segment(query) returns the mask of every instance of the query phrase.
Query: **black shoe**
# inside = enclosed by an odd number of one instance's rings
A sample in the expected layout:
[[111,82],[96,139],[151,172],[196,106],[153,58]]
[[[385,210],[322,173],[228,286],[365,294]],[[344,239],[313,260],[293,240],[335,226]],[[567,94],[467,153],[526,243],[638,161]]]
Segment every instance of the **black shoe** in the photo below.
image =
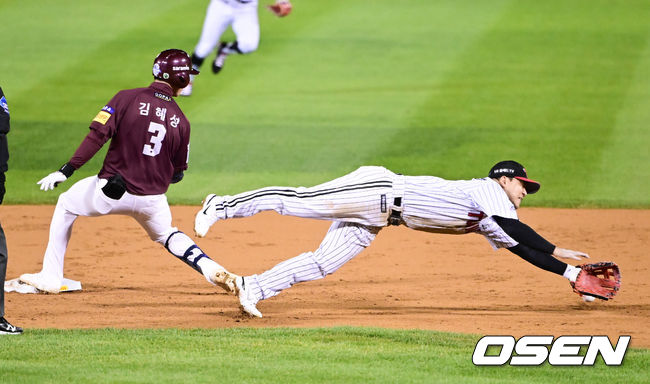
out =
[[23,333],[23,329],[20,327],[16,327],[10,324],[4,317],[0,317],[0,335],[6,334],[7,335],[18,335]]
[[227,44],[226,42],[221,42],[216,56],[215,59],[212,64],[212,70],[214,74],[218,74],[222,69],[225,63],[225,60],[228,55],[225,51]]

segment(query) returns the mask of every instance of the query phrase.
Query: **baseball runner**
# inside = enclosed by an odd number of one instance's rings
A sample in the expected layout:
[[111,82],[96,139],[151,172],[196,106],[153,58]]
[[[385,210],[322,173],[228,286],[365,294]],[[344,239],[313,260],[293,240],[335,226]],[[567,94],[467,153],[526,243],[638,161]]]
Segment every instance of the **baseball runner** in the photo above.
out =
[[[207,9],[200,37],[192,55],[192,65],[195,70],[199,70],[205,59],[214,49],[226,29],[231,26],[236,36],[236,40],[231,42],[221,42],[212,65],[213,74],[218,74],[222,69],[229,54],[247,54],[257,50],[260,36],[260,30],[257,10],[258,6],[258,0],[211,0]],[[287,0],[278,0],[273,4],[266,7],[279,17],[284,17],[292,11],[292,4]],[[190,85],[182,90],[181,95],[188,96],[192,94],[194,77],[191,75]]]
[[[5,173],[8,169],[8,163],[9,155],[6,135],[10,132],[10,117],[8,104],[2,89],[0,86],[0,203],[1,205],[5,194]],[[18,335],[23,333],[23,328],[11,325],[4,317],[4,287],[8,257],[7,245],[5,235],[1,225],[0,226],[0,281],[3,285],[0,288],[0,335]]]
[[[527,194],[537,192],[541,184],[528,178],[522,165],[514,161],[503,161],[496,164],[485,178],[466,180],[450,180],[429,176],[406,176],[394,173],[383,167],[371,166],[363,167],[343,177],[310,188],[268,187],[231,196],[208,195],[195,218],[195,231],[198,237],[204,237],[212,225],[219,220],[251,216],[261,211],[272,210],[285,215],[334,221],[318,249],[313,252],[306,252],[283,262],[260,274],[243,276],[227,273],[227,279],[238,297],[243,312],[252,316],[263,317],[255,305],[261,300],[270,298],[297,283],[320,279],[334,272],[368,246],[383,227],[391,225],[405,225],[412,229],[436,233],[460,234],[475,233],[483,235],[494,249],[505,248],[540,268],[563,276],[575,285],[579,275],[589,275],[580,268],[561,262],[555,257],[578,260],[590,257],[584,253],[557,247],[546,240],[529,227],[518,220],[516,211]],[[573,289],[590,301],[595,297],[607,299],[612,297],[620,284],[620,274],[616,286],[600,290],[582,286],[601,284],[592,280]]]
[[190,124],[173,98],[189,83],[189,75],[200,73],[191,68],[190,57],[183,50],[172,49],[161,52],[155,59],[153,66],[154,82],[147,87],[120,91],[104,106],[90,124],[90,131],[69,161],[58,170],[37,181],[43,191],[51,190],[67,179],[84,164],[111,138],[110,145],[99,174],[80,180],[60,195],[51,221],[49,239],[44,257],[42,269],[39,273],[21,275],[19,280],[44,292],[59,293],[63,278],[64,257],[74,222],[78,216],[95,216],[118,214],[131,216],[144,228],[151,239],[162,245],[172,254],[200,273],[211,283],[232,290],[223,284],[224,268],[209,258],[188,236],[171,225],[172,217],[165,193],[170,184],[181,181],[189,159]]

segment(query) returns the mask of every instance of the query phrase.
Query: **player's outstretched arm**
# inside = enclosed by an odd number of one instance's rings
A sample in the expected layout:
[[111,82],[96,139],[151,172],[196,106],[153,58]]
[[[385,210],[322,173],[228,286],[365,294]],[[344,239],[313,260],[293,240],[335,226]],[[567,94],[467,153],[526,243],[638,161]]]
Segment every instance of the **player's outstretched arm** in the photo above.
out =
[[589,258],[588,254],[583,252],[566,249],[555,246],[549,242],[527,225],[518,220],[514,219],[505,218],[498,216],[493,216],[494,219],[504,231],[516,241],[534,249],[550,254],[555,257],[567,259],[580,260],[583,258]]
[[553,254],[554,250],[556,246],[549,242],[530,227],[517,219],[506,218],[498,216],[491,216],[503,230],[505,232],[516,241],[529,247],[548,254]]
[[540,268],[559,275],[563,275],[569,266],[565,263],[555,258],[549,253],[543,252],[520,243],[518,245],[508,248],[509,251],[519,256],[528,262]]
[[78,148],[73,156],[68,163],[64,164],[58,171],[51,173],[37,182],[41,190],[45,191],[52,190],[62,182],[63,182],[72,175],[75,170],[78,169],[97,153],[102,146],[110,138],[103,135],[99,132],[93,129],[91,129]]
[[586,253],[557,247],[547,241],[526,225],[517,220],[493,216],[494,219],[507,234],[519,243],[515,246],[508,248],[508,250],[518,255],[535,266],[562,276],[569,280],[572,288],[585,302],[590,302],[598,298],[602,300],[608,300],[614,297],[620,288],[621,282],[620,273],[617,265],[612,262],[605,262],[575,266],[569,265],[557,259],[559,258],[581,260],[590,256]]

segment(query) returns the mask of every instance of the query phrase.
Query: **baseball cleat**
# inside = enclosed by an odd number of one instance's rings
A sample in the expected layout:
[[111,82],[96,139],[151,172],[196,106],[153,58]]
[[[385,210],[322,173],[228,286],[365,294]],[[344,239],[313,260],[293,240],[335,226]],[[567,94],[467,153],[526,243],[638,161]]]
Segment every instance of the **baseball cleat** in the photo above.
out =
[[215,59],[212,64],[212,70],[214,74],[218,74],[222,69],[225,63],[225,60],[228,55],[225,51],[227,44],[226,42],[221,42],[216,56]]
[[195,219],[194,230],[197,237],[205,237],[209,229],[218,219],[216,211],[216,206],[221,200],[216,194],[210,194],[204,199],[202,209],[196,214]]
[[236,287],[236,283],[235,281],[237,276],[230,273],[224,270],[216,272],[212,279],[213,283],[230,293],[237,293]]
[[235,274],[236,278],[236,292],[235,292],[239,299],[240,303],[240,308],[242,312],[252,317],[257,317],[262,318],[262,314],[256,307],[258,300],[250,289],[246,285],[245,278],[242,276],[236,276]]
[[41,273],[37,273],[33,274],[22,274],[19,278],[20,281],[24,283],[32,286],[36,288],[41,291],[49,293],[56,294],[60,293],[61,289],[61,283],[51,279],[44,278]]
[[0,335],[19,335],[23,333],[23,328],[14,326],[7,321],[4,317],[0,317]]

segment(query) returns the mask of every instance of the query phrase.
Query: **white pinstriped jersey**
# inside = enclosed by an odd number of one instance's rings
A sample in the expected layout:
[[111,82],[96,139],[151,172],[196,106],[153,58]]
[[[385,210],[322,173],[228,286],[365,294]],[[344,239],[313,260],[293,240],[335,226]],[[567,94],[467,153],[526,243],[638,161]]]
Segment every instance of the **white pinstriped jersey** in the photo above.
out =
[[429,232],[459,234],[477,232],[485,236],[494,248],[513,247],[518,243],[505,233],[490,216],[496,215],[517,220],[515,208],[500,185],[490,178],[451,181],[431,176],[404,176],[395,174],[383,167],[364,166],[349,174],[326,183],[311,187],[268,187],[231,196],[221,196],[222,201],[216,205],[216,213],[219,219],[251,216],[261,211],[272,210],[284,215],[354,223],[374,227],[388,226],[388,219],[395,197],[402,197],[401,211],[404,224],[410,228]]
[[491,244],[495,248],[509,247],[517,245],[516,241],[506,234],[491,217],[495,215],[507,218],[518,219],[515,208],[500,185],[490,178],[466,180],[446,180],[441,178],[429,176],[404,176],[404,187],[402,207],[402,218],[406,226],[413,229],[438,233],[461,234],[471,232],[481,233]]
[[518,243],[505,233],[492,217],[496,215],[517,220],[515,208],[500,185],[490,178],[451,181],[431,176],[406,176],[398,175],[382,167],[366,166],[340,178],[312,187],[268,187],[231,196],[214,196],[204,210],[213,209],[217,219],[251,216],[261,211],[272,210],[284,215],[334,221],[318,249],[313,252],[306,252],[280,263],[263,273],[245,277],[248,288],[257,301],[270,298],[297,283],[319,279],[333,273],[371,244],[381,228],[389,225],[389,217],[393,218],[391,211],[401,211],[401,222],[410,228],[429,232],[459,234],[475,232],[484,236],[495,249],[514,246]]

